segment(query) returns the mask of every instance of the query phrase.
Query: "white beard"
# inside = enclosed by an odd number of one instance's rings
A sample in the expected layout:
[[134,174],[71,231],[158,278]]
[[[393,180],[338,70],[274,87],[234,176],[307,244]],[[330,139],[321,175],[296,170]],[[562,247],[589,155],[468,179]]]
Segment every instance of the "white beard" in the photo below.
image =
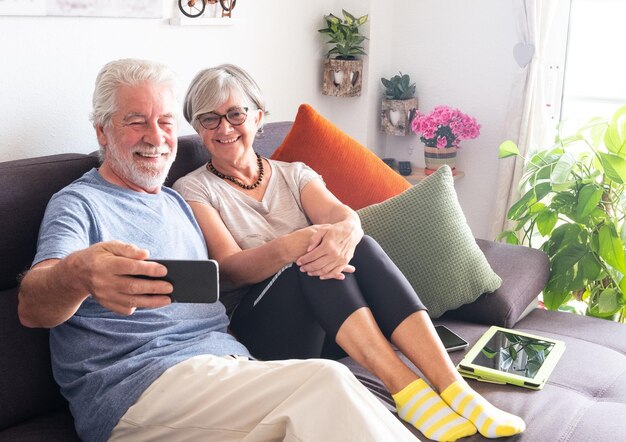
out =
[[167,159],[166,163],[162,166],[153,166],[137,164],[133,159],[136,152],[141,152],[146,154],[169,153],[170,150],[168,146],[158,147],[143,145],[135,146],[130,153],[130,159],[124,156],[129,154],[120,152],[117,147],[116,143],[111,143],[105,153],[108,163],[113,171],[120,177],[143,189],[150,190],[154,190],[158,189],[163,185],[175,157],[170,154]]

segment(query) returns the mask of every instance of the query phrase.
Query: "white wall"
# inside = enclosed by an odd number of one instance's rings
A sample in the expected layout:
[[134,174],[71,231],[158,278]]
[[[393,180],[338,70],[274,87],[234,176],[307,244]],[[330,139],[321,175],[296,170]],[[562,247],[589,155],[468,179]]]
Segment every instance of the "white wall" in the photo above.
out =
[[[485,238],[489,230],[497,176],[497,150],[504,137],[504,118],[506,113],[513,74],[517,68],[511,51],[517,40],[512,1],[490,0],[418,0],[395,0],[384,2],[372,0],[370,4],[370,33],[369,52],[366,60],[368,80],[364,97],[346,99],[332,109],[332,120],[381,156],[411,161],[414,166],[423,167],[423,146],[416,135],[402,137],[379,134],[379,113],[382,88],[380,81],[381,75],[388,78],[400,71],[408,73],[417,86],[418,107],[425,113],[437,105],[444,104],[455,107],[476,118],[482,126],[480,138],[464,141],[457,160],[457,169],[465,171],[465,176],[457,181],[456,188],[459,200],[474,235]],[[356,6],[364,2],[352,1]]]
[[[463,142],[457,164],[466,174],[456,185],[460,201],[474,234],[480,237],[487,233],[496,180],[497,148],[503,137],[502,129],[513,72],[516,67],[512,57],[512,48],[516,42],[511,0],[448,0],[444,2],[435,0],[321,0],[315,1],[239,0],[233,16],[241,21],[231,26],[170,26],[167,19],[135,19],[36,17],[0,17],[0,55],[3,61],[0,71],[0,131],[0,161],[64,152],[90,152],[98,147],[88,118],[94,78],[101,66],[109,60],[124,57],[140,57],[160,60],[176,68],[185,86],[199,69],[224,62],[236,63],[249,70],[264,90],[271,112],[270,121],[293,119],[300,103],[307,102],[348,133],[378,154],[423,165],[421,144],[416,136],[398,137],[379,134],[380,76],[388,77],[400,71],[410,74],[416,83],[420,109],[428,111],[440,103],[454,106],[477,118],[482,127],[481,137]],[[326,50],[316,30],[323,26],[322,16],[330,12],[340,14],[342,7],[358,16],[369,12],[370,21],[364,29],[370,38],[365,65],[363,95],[355,98],[326,97],[321,94],[321,63]],[[165,0],[166,17],[171,14],[173,1]],[[190,127],[184,122],[182,132],[191,133]]]
[[[14,17],[0,16],[0,56],[3,61],[0,71],[0,135],[0,161],[64,152],[90,152],[97,148],[94,132],[88,119],[95,76],[104,63],[117,58],[132,57],[153,59],[165,62],[177,70],[185,87],[200,69],[225,62],[238,63],[252,74],[264,90],[271,113],[270,121],[294,119],[299,103],[308,102],[323,112],[325,108],[319,92],[320,62],[323,52],[320,36],[315,30],[321,27],[323,15],[333,9],[332,0],[319,0],[315,2],[288,2],[277,0],[252,1],[240,0],[232,14],[239,22],[228,26],[171,26],[168,19],[140,19],[57,17]],[[173,0],[164,0],[167,17],[172,14]],[[191,133],[192,129],[184,122],[183,133]]]

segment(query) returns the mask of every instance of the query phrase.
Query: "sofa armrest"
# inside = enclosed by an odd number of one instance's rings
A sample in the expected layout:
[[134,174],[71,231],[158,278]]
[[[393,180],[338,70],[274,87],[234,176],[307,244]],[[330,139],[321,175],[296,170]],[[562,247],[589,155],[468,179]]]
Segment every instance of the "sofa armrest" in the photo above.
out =
[[532,301],[537,297],[548,281],[550,265],[547,255],[539,250],[523,246],[500,243],[479,239],[475,239],[492,268],[502,279],[502,286],[492,293],[486,293],[482,295],[475,301],[448,312],[443,316],[482,324],[497,325],[508,328],[513,327]]

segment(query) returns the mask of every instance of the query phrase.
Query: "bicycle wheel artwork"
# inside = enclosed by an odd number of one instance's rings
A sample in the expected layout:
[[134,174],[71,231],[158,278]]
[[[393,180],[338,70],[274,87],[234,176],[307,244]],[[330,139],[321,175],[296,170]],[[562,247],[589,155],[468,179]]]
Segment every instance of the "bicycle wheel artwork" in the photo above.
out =
[[220,4],[222,8],[225,12],[229,12],[233,10],[236,4],[236,0],[219,0]]
[[203,14],[206,6],[205,0],[178,0],[178,5],[180,10],[185,16],[189,17],[194,18],[198,17]]

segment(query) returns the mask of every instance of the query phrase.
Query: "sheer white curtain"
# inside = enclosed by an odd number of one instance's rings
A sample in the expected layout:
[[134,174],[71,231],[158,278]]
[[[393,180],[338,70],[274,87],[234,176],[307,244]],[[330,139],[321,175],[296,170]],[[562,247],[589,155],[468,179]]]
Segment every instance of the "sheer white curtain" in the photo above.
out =
[[[510,97],[503,140],[510,139],[517,143],[521,154],[525,155],[538,147],[545,147],[553,136],[554,124],[550,119],[546,105],[549,101],[547,95],[546,86],[548,70],[545,54],[550,31],[554,21],[558,3],[564,0],[514,0],[515,15],[519,42],[513,49],[513,54],[520,68],[514,79]],[[499,160],[498,181],[493,221],[490,234],[493,240],[504,230],[508,229],[511,225],[506,216],[508,209],[520,196],[518,184],[523,174],[524,160],[518,157]]]

